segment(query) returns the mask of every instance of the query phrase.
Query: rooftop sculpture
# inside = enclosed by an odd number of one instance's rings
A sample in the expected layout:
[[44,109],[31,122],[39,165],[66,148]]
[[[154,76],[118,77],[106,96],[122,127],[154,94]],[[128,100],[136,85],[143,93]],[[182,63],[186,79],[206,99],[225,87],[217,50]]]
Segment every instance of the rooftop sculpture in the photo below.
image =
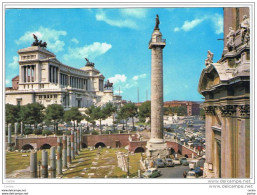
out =
[[86,66],[93,66],[94,68],[94,63],[89,61],[88,58],[85,58],[86,62],[87,60]]
[[229,27],[229,32],[226,37],[227,41],[227,44],[226,45],[228,49],[228,51],[231,51],[235,49],[235,42],[234,44],[235,36],[235,31],[231,28],[233,27]]
[[243,17],[243,21],[241,22],[240,27],[241,39],[242,43],[247,43],[247,45],[250,39],[250,23],[249,19],[247,15],[244,15]]
[[35,40],[32,44],[31,46],[39,46],[45,48],[47,47],[47,43],[45,42],[42,43],[42,40],[39,41],[36,35],[34,34],[33,33],[33,37]]
[[104,88],[109,89],[107,88],[112,88],[113,87],[113,83],[109,82],[109,81],[108,79],[104,86]]
[[213,64],[213,56],[214,54],[209,50],[208,49],[207,59],[205,61],[205,65],[207,66],[211,64],[212,62]]

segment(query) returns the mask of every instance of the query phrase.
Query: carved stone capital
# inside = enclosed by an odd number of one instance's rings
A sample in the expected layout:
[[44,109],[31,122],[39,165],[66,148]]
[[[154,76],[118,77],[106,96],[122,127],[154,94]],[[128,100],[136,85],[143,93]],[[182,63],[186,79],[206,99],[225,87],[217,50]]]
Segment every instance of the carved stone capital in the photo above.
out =
[[203,107],[203,108],[206,114],[213,115],[215,115],[215,107],[213,106],[207,106]]
[[219,109],[221,111],[221,115],[224,116],[228,117],[234,115],[232,114],[236,113],[236,107],[238,106],[234,105],[226,105],[224,106],[220,106]]
[[239,108],[241,118],[242,117],[250,118],[248,117],[250,117],[250,105],[240,105]]

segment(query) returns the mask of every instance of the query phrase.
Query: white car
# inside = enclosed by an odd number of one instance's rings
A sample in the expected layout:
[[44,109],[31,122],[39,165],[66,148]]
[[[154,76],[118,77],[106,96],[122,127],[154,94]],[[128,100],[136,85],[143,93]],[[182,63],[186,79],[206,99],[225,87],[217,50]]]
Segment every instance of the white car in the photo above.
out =
[[173,158],[173,163],[176,165],[181,165],[181,161],[177,158],[175,158],[174,160]]

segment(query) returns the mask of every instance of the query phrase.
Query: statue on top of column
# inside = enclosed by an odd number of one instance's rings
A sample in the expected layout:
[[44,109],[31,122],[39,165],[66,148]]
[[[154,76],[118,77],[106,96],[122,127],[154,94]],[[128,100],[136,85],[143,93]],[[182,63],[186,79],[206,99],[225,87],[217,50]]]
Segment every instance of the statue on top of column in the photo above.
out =
[[241,39],[242,43],[247,43],[247,45],[250,39],[250,23],[249,19],[247,15],[244,15],[243,18],[243,20],[240,25],[240,31]]
[[229,27],[229,32],[226,37],[227,41],[227,44],[226,45],[228,49],[228,51],[231,51],[235,49],[235,42],[234,44],[235,36],[235,31],[231,28],[233,27]]
[[159,26],[160,22],[159,21],[159,17],[157,13],[156,17],[156,21],[155,28],[153,29],[158,30],[159,30]]
[[32,44],[31,46],[39,46],[45,48],[47,47],[47,43],[45,42],[42,43],[42,40],[39,41],[36,35],[34,34],[33,33],[33,37],[35,40]]
[[86,62],[87,60],[86,66],[93,66],[94,68],[94,63],[89,61],[88,58],[85,58]]
[[207,59],[205,61],[205,65],[207,66],[211,64],[212,62],[213,64],[213,56],[214,54],[209,50],[208,49]]

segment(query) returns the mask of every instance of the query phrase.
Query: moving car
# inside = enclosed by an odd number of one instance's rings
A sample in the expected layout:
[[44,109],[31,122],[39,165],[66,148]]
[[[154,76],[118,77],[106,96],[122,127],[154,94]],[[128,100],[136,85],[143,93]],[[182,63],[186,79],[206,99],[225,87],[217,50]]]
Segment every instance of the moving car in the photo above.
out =
[[166,158],[165,163],[166,166],[169,167],[174,167],[175,165],[175,164],[172,159],[168,158]]
[[143,173],[143,177],[146,178],[153,178],[158,177],[162,174],[161,173],[157,168],[150,168],[145,172]]
[[202,176],[203,174],[203,167],[196,167],[193,171],[195,172],[197,176]]
[[189,162],[188,162],[186,157],[182,157],[181,159],[180,157],[180,161],[183,166],[188,166],[189,164]]
[[155,164],[157,168],[161,167],[165,167],[165,164],[163,160],[159,158],[157,160],[156,158]]

